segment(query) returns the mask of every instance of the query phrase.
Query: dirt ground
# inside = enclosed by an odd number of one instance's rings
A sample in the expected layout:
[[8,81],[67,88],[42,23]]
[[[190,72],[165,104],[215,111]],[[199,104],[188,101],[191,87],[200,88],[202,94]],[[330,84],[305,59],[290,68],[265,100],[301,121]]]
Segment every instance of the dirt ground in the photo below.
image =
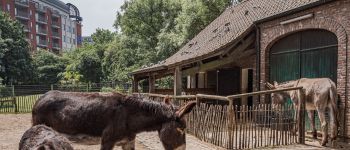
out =
[[[31,125],[31,114],[0,114],[0,150],[14,150],[18,149],[18,144],[22,135]],[[136,150],[162,150],[163,148],[156,132],[150,132],[148,133],[142,133],[137,135],[136,144]],[[187,135],[186,140],[188,150],[213,150],[222,149],[201,141],[191,135]],[[293,145],[289,146],[277,147],[263,148],[266,149],[302,149],[306,150],[317,149],[329,149],[331,148],[319,147],[318,141],[310,140],[306,142],[306,145]],[[95,145],[85,145],[76,143],[72,143],[74,149],[79,150],[97,150],[101,147],[98,143]],[[344,143],[340,143],[338,149],[350,149],[349,145]],[[115,147],[114,150],[120,150],[120,147]]]
[[[14,150],[18,149],[18,145],[23,133],[31,127],[31,114],[0,114],[0,150]],[[148,133],[142,133],[137,135],[136,144],[136,150],[162,150],[163,148],[156,132],[150,132]],[[219,149],[219,148],[209,144],[200,141],[191,135],[187,135],[186,139],[187,145],[187,149],[192,150],[208,150]],[[87,145],[75,143],[72,143],[74,149],[79,150],[99,150],[100,148],[99,142],[95,145]],[[121,150],[121,148],[116,146],[113,150]]]

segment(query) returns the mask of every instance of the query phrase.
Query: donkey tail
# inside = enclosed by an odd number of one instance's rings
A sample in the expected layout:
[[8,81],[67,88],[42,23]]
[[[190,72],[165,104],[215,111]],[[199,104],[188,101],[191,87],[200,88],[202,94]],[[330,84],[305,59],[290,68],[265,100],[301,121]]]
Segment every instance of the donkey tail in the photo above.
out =
[[331,89],[329,91],[330,104],[332,108],[333,112],[329,112],[332,113],[334,113],[334,118],[332,119],[335,119],[337,125],[339,128],[339,120],[338,115],[339,115],[337,104],[337,94],[335,86],[332,83]]

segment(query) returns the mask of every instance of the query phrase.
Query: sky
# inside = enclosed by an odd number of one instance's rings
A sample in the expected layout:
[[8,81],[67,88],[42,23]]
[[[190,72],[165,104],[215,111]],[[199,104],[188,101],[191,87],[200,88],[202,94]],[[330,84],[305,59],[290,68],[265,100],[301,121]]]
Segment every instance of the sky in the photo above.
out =
[[116,18],[116,13],[124,2],[124,0],[60,0],[66,3],[71,3],[76,6],[79,10],[80,11],[80,15],[83,19],[82,25],[83,24],[82,32],[83,36],[90,36],[98,28],[108,29],[112,31],[115,31],[113,25]]

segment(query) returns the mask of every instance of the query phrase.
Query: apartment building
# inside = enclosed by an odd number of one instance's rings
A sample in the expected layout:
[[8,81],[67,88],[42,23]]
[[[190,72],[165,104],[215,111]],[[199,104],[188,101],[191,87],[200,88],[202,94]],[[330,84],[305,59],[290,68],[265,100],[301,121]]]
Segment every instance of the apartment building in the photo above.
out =
[[57,0],[0,0],[0,10],[6,12],[10,14],[12,18],[17,20],[24,26],[24,30],[27,38],[33,50],[42,49],[46,49],[53,52],[57,54],[79,47],[82,43],[82,32],[81,30],[82,26],[81,22],[82,22],[78,8],[70,3],[66,4],[61,1]]

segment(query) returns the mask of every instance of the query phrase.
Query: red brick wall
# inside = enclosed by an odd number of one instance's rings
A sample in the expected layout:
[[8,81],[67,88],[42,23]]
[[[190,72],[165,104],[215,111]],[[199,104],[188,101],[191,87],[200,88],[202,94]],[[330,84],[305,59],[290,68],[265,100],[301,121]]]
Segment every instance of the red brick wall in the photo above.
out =
[[[30,31],[30,35],[31,33],[30,38],[34,37],[32,38],[34,39],[30,39],[31,43],[32,50],[35,51],[37,46],[36,35],[36,20],[35,16],[36,12],[35,3],[31,3],[30,1],[29,6],[29,11],[32,11],[32,13],[30,17],[29,23]],[[31,23],[32,25],[31,27],[30,25]]]
[[76,27],[77,39],[76,37],[77,43],[77,47],[80,47],[82,44],[82,27],[81,23],[76,23]]
[[49,41],[48,44],[48,49],[51,50],[52,50],[52,45],[53,47],[52,42],[53,44],[52,37],[52,31],[51,27],[52,23],[52,13],[50,9],[45,9],[47,10],[45,18],[46,16],[47,18],[47,27],[46,25],[47,29],[47,41]]
[[[349,101],[346,97],[346,90],[347,90],[345,84],[350,87],[349,80],[346,74],[346,70],[350,68],[346,68],[346,63],[349,58],[347,57],[348,49],[348,44],[350,44],[348,40],[348,33],[350,33],[350,0],[339,0],[334,2],[333,2],[304,11],[295,14],[280,18],[260,24],[259,26],[261,30],[261,41],[260,39],[261,51],[260,55],[261,57],[261,79],[260,83],[265,83],[269,78],[269,50],[272,45],[279,39],[294,32],[310,29],[324,29],[332,32],[337,35],[338,39],[338,53],[337,84],[338,93],[341,99],[341,107],[346,108],[346,115],[342,119],[346,123],[344,132],[347,137],[350,137],[350,110],[347,109]],[[280,25],[280,22],[308,14],[314,13],[314,17],[284,25]],[[261,88],[264,89],[265,85],[261,84]],[[347,96],[350,96],[348,92]]]

